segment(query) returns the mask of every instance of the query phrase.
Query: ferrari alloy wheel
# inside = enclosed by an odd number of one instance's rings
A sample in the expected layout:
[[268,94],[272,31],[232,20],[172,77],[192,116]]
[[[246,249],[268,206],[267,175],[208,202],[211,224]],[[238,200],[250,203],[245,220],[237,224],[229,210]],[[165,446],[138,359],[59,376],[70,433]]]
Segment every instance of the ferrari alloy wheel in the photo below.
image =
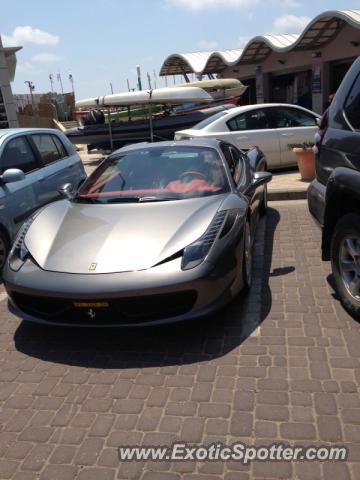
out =
[[347,214],[336,225],[332,241],[331,254],[332,268],[335,286],[341,302],[346,310],[355,318],[360,318],[360,216],[356,214]]
[[0,272],[2,271],[5,264],[5,262],[9,252],[9,244],[7,239],[5,235],[1,230],[0,232]]
[[251,230],[249,220],[247,220],[245,225],[244,232],[244,249],[243,270],[243,274],[244,286],[247,290],[250,288],[252,279],[252,247]]

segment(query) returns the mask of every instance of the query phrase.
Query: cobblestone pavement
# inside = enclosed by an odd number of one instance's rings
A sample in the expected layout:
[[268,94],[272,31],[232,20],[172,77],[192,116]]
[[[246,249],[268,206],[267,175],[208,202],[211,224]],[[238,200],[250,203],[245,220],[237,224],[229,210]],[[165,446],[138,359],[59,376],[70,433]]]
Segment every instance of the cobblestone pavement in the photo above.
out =
[[[266,222],[262,222],[257,235],[254,285],[248,297],[240,297],[226,309],[212,318],[199,322],[147,330],[123,331],[47,328],[23,324],[7,312],[4,294],[0,295],[0,479],[27,480],[110,480],[129,478],[151,480],[200,480],[221,478],[226,480],[269,479],[360,479],[360,439],[359,356],[360,350],[359,327],[341,308],[328,282],[329,266],[320,260],[319,233],[309,217],[305,201],[272,204]],[[196,444],[220,441],[229,444],[235,441],[270,445],[274,440],[316,445],[332,443],[345,444],[350,447],[349,463],[254,463],[247,467],[235,462],[176,463],[156,462],[119,464],[116,447],[131,444],[169,444],[178,439]]]

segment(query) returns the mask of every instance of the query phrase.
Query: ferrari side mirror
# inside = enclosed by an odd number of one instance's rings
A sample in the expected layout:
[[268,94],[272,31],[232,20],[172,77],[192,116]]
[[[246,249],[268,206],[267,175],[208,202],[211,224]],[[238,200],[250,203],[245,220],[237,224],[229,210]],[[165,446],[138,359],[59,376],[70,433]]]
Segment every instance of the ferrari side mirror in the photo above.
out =
[[66,183],[59,187],[58,191],[64,198],[68,198],[70,200],[73,198],[75,193],[73,185],[70,183]]

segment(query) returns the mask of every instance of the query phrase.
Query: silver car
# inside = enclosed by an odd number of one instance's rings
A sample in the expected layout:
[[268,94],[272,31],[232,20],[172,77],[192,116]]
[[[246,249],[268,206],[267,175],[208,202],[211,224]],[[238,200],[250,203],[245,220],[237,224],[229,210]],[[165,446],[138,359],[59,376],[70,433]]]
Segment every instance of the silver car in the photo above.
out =
[[66,325],[117,326],[147,325],[196,318],[215,311],[235,297],[240,290],[251,284],[252,246],[259,213],[266,213],[266,184],[272,176],[263,170],[267,160],[256,147],[245,155],[233,146],[216,140],[199,140],[186,142],[163,142],[125,147],[110,155],[91,175],[75,195],[47,206],[27,221],[20,231],[5,267],[3,278],[11,311],[23,319],[42,323]]
[[24,221],[38,209],[48,203],[60,198],[58,190],[60,186],[66,183],[71,183],[76,190],[86,177],[83,165],[79,156],[66,136],[59,131],[51,129],[36,129],[21,128],[17,129],[0,129],[0,271],[1,271],[13,240]]
[[297,165],[296,157],[289,145],[306,143],[314,141],[314,136],[318,129],[316,124],[320,119],[319,115],[300,106],[287,104],[257,104],[237,107],[226,111],[219,112],[199,123],[190,129],[178,131],[175,135],[175,140],[204,137],[209,138],[216,138],[231,143],[244,150],[256,145],[263,151],[267,159],[267,165],[269,169],[288,167]]

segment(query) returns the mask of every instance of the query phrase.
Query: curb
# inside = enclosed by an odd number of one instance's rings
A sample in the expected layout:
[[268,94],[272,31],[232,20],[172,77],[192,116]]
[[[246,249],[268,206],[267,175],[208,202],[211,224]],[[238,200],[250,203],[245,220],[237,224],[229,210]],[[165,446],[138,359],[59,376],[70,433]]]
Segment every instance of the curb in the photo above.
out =
[[294,200],[307,199],[307,190],[292,190],[294,191],[288,190],[273,190],[275,191],[268,190],[268,201],[289,200]]

